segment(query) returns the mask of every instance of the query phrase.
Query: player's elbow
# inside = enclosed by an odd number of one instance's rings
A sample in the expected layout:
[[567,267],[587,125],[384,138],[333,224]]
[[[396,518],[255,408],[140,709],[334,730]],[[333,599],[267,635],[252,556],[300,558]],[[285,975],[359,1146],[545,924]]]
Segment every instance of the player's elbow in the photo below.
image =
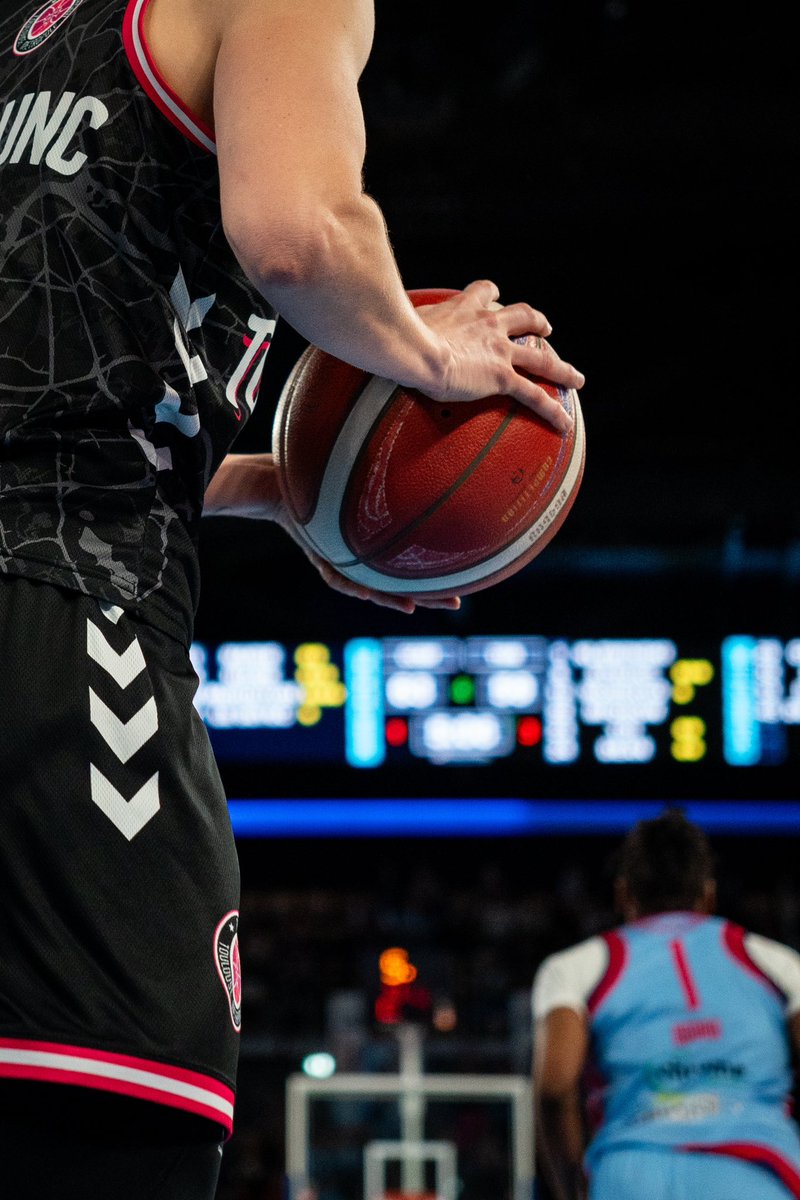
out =
[[266,216],[236,209],[223,212],[223,225],[226,237],[236,258],[250,281],[267,299],[313,287],[316,280],[333,275],[335,256],[333,230],[335,222],[331,214],[316,206],[303,207],[299,205],[289,214]]

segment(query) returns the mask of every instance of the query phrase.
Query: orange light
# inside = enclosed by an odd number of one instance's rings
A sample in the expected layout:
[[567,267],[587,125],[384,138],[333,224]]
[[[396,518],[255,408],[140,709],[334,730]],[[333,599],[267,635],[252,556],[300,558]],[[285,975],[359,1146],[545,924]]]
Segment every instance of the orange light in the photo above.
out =
[[407,951],[400,947],[392,947],[383,951],[379,958],[380,977],[383,984],[394,986],[408,984],[414,981],[418,974],[417,969],[409,960]]
[[437,1031],[442,1033],[451,1032],[456,1028],[458,1019],[455,1006],[448,1002],[440,1002],[434,1009],[432,1019],[432,1024]]

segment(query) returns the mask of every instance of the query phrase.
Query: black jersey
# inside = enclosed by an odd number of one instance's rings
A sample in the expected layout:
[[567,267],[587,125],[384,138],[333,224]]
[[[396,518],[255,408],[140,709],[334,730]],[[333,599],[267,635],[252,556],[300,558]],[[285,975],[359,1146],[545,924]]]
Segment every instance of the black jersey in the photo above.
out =
[[223,234],[213,133],[184,107],[159,74],[146,45],[142,22],[148,0],[58,0],[44,5],[4,2],[0,26],[0,570],[65,586],[121,606],[188,643],[199,593],[197,539],[205,488],[255,404],[275,314],[247,281]]

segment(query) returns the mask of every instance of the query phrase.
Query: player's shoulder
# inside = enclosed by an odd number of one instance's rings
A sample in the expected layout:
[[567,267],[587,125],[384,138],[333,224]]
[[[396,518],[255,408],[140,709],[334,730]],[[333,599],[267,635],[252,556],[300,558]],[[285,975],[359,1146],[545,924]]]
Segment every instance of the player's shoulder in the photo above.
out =
[[536,972],[537,976],[558,971],[579,969],[583,964],[595,962],[606,963],[609,952],[609,942],[613,937],[621,935],[614,930],[596,934],[547,955],[541,962]]
[[170,0],[170,2],[196,4],[210,26],[220,35],[233,25],[246,22],[252,26],[259,40],[266,36],[272,36],[272,30],[287,21],[300,22],[306,29],[315,26],[326,37],[335,37],[342,33],[349,37],[363,40],[365,53],[369,51],[374,33],[375,13],[374,0],[304,0],[299,6],[296,0],[226,0],[225,5],[216,0]]
[[766,976],[785,997],[787,1015],[792,1015],[800,1010],[800,952],[790,945],[779,940],[748,930],[742,930],[742,946],[747,955],[762,974]]
[[621,936],[616,930],[597,934],[548,955],[542,960],[535,972],[532,993],[533,1014],[538,1020],[555,1007],[569,1007],[581,1012],[587,1011],[590,998],[608,971],[615,940]]
[[800,951],[788,943],[762,934],[746,928],[742,928],[742,935],[745,945],[750,949],[754,948],[759,952],[774,955],[782,960],[800,963]]

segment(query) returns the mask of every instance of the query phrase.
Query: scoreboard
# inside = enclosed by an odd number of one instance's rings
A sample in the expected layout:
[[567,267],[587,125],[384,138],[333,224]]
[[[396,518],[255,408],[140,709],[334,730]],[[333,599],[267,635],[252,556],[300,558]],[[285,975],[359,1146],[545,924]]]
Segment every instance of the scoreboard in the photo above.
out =
[[704,644],[686,644],[668,637],[607,638],[543,636],[356,637],[339,642],[194,642],[191,653],[199,681],[195,704],[208,729],[219,764],[284,769],[300,789],[308,771],[329,779],[370,780],[368,787],[390,786],[404,791],[446,789],[449,774],[467,771],[477,794],[519,789],[553,795],[579,773],[584,794],[589,778],[601,792],[603,776],[634,778],[640,794],[657,793],[656,780],[693,777],[728,791],[745,777],[792,782],[800,757],[800,640],[735,632]]

